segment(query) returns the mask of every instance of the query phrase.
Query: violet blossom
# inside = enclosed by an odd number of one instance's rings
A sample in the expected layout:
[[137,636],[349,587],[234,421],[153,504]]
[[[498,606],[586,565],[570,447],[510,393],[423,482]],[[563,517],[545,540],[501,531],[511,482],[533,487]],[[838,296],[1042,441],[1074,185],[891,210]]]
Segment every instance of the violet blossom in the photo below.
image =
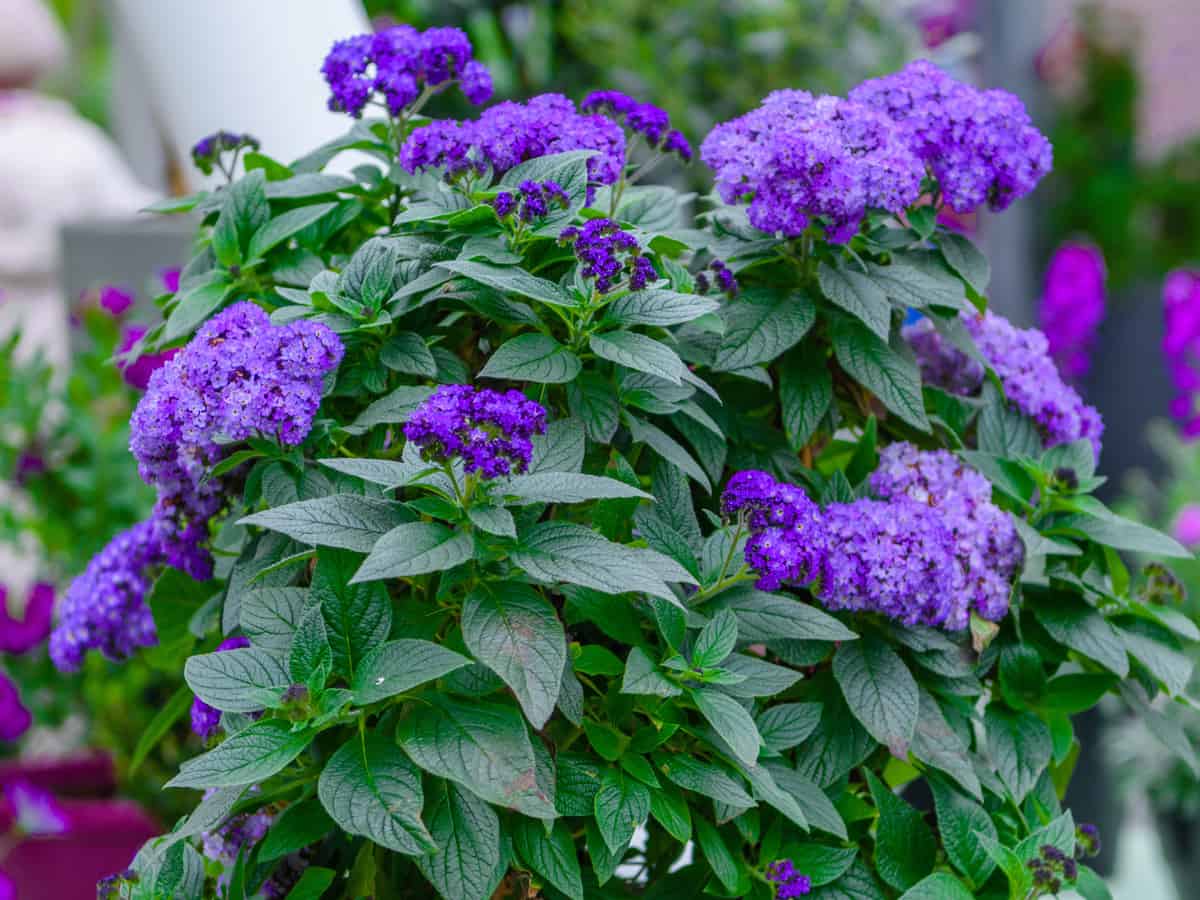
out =
[[1075,382],[1087,375],[1090,368],[1090,356],[1099,326],[1105,315],[1105,268],[1103,254],[1093,245],[1067,241],[1055,251],[1047,268],[1043,293],[1039,305],[1040,326],[1047,339],[1050,355],[1065,378]]

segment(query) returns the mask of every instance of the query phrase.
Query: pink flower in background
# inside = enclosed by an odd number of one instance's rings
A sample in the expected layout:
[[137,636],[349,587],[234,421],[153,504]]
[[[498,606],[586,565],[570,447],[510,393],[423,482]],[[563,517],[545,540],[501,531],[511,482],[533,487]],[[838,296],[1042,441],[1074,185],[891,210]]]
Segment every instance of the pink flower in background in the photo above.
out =
[[930,49],[934,49],[959,34],[972,28],[975,16],[975,0],[929,0],[918,9],[916,15],[916,23],[921,32],[925,46]]
[[109,312],[113,317],[119,317],[129,310],[134,304],[135,296],[133,291],[123,286],[110,284],[102,286],[99,293],[99,302],[102,308]]
[[1050,354],[1063,377],[1074,382],[1082,378],[1090,371],[1090,355],[1098,328],[1105,315],[1105,263],[1101,251],[1093,245],[1067,241],[1054,252],[1047,269],[1039,310],[1041,330],[1046,334]]
[[1163,288],[1164,322],[1163,353],[1177,394],[1170,403],[1170,413],[1180,424],[1183,436],[1192,437],[1200,436],[1200,411],[1197,407],[1196,396],[1200,389],[1200,273],[1193,270],[1180,269],[1167,274]]
[[1180,509],[1172,526],[1172,535],[1182,544],[1190,548],[1200,544],[1200,504],[1187,504]]
[[174,293],[178,292],[181,272],[180,267],[171,267],[162,269],[159,273],[163,288],[166,292]]
[[4,795],[13,824],[22,835],[57,835],[66,833],[70,827],[67,815],[50,792],[27,781],[16,781],[5,784]]
[[[143,355],[130,362],[118,362],[123,378],[127,384],[140,390],[145,390],[153,373],[178,353],[180,348],[174,348],[161,353]],[[117,350],[118,356],[131,350],[147,331],[146,326],[130,325],[123,330],[121,340]]]
[[0,672],[0,741],[15,741],[28,730],[32,722],[32,718],[28,710],[24,706],[15,685],[9,680],[7,676]]
[[6,604],[7,590],[0,585],[0,652],[11,654],[23,654],[45,641],[51,628],[55,594],[53,586],[47,583],[39,582],[33,586],[28,597],[23,620],[14,619],[9,613]]

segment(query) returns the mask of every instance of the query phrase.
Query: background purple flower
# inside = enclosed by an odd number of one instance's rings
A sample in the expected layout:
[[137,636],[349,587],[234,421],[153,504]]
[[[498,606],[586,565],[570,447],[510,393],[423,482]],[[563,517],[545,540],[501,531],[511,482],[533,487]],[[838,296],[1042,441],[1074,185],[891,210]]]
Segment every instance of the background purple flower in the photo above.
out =
[[1090,368],[1090,356],[1099,326],[1105,315],[1105,264],[1101,251],[1093,245],[1067,241],[1055,251],[1047,268],[1043,293],[1039,305],[1040,326],[1047,339],[1050,354],[1065,378],[1076,381],[1086,376]]
[[[221,711],[214,708],[197,696],[193,700],[190,712],[191,730],[202,739],[207,740],[216,734],[220,726]],[[249,639],[243,636],[234,636],[224,640],[215,648],[214,652],[221,652],[248,647],[250,643]]]
[[[131,362],[118,361],[117,365],[121,371],[123,380],[131,386],[144,391],[148,386],[150,378],[155,371],[179,353],[181,348],[171,348],[160,353],[146,354],[139,356]],[[121,337],[117,350],[118,357],[132,349],[147,331],[146,326],[136,325],[127,325],[122,330]]]
[[135,297],[133,291],[124,286],[109,284],[101,287],[99,293],[99,302],[101,307],[114,317],[120,317],[134,305]]
[[1168,274],[1163,288],[1164,322],[1163,352],[1173,382],[1177,392],[1170,405],[1171,414],[1181,425],[1181,432],[1188,438],[1200,436],[1200,410],[1196,401],[1200,388],[1200,272],[1180,268]]
[[22,703],[16,687],[4,673],[0,670],[0,741],[12,742],[22,736],[32,723],[32,718],[29,712]]
[[1185,546],[1190,548],[1200,545],[1200,504],[1190,503],[1180,508],[1172,525],[1171,532],[1175,539]]
[[0,585],[0,652],[11,654],[23,654],[39,645],[48,637],[51,627],[55,595],[53,584],[38,582],[30,590],[22,620],[15,619],[10,615],[6,604],[7,590]]

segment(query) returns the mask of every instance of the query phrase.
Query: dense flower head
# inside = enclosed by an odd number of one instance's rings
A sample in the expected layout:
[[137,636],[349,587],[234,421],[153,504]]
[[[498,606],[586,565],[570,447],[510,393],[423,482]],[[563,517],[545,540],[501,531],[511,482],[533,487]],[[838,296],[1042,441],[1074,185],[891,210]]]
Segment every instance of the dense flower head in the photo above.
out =
[[51,627],[55,596],[54,586],[44,581],[33,584],[28,595],[22,620],[17,620],[10,615],[7,605],[7,590],[0,585],[0,653],[19,655],[27,652],[39,645],[48,637]]
[[1053,255],[1046,272],[1044,288],[1039,307],[1040,327],[1047,339],[1050,354],[1065,378],[1072,380],[1083,378],[1090,369],[1090,356],[1099,326],[1105,314],[1105,264],[1101,251],[1093,245],[1067,241]]
[[224,153],[239,151],[245,149],[257,150],[261,146],[259,140],[249,134],[240,134],[222,130],[203,137],[193,147],[191,153],[194,165],[206,175],[212,174]]
[[700,147],[700,156],[716,173],[716,188],[727,204],[750,198],[749,222],[760,230],[792,237],[799,235],[819,216],[826,222],[828,240],[843,244],[853,236],[870,208],[899,213],[920,197],[923,167],[891,120],[864,105],[837,97],[815,97],[806,91],[785,90],[769,93],[757,110],[713,128]]
[[[989,311],[981,315],[963,315],[962,320],[982,355],[1000,378],[1007,398],[1017,409],[1035,421],[1047,447],[1082,439],[1091,441],[1097,458],[1100,452],[1103,423],[1098,411],[1085,403],[1077,391],[1064,381],[1049,354],[1049,343],[1038,329],[1018,329],[1002,316]],[[904,335],[916,353],[924,382],[967,397],[978,392],[983,383],[984,369],[940,336],[929,319],[923,318],[904,328]]]
[[994,210],[1002,210],[1031,191],[1052,168],[1052,149],[1046,137],[1033,125],[1020,98],[1003,90],[981,90],[959,81],[928,60],[916,60],[896,73],[864,82],[850,92],[850,99],[883,113],[900,126],[904,139],[937,180],[943,200],[959,214],[987,205]]
[[131,448],[143,480],[159,490],[154,521],[163,531],[161,543],[169,563],[200,579],[208,577],[208,554],[197,549],[207,534],[207,522],[224,504],[222,480],[205,478],[208,471],[227,451],[217,438],[227,443],[257,435],[274,438],[289,446],[302,443],[320,404],[324,376],[340,363],[344,347],[334,333],[322,324],[301,320],[281,326],[273,325],[261,307],[243,301],[214,316],[199,329],[189,345],[154,372],[131,420]]
[[157,524],[152,519],[138,524],[115,536],[105,548],[92,559],[83,573],[75,578],[67,590],[60,608],[58,625],[50,637],[49,656],[60,671],[74,671],[78,669],[87,650],[98,649],[110,660],[123,660],[139,647],[153,646],[157,641],[154,620],[144,599],[152,581],[147,570],[166,561]]
[[0,670],[0,741],[11,742],[21,737],[28,729],[32,723],[32,717],[29,711],[23,704],[15,684]]
[[810,876],[798,872],[790,859],[784,859],[772,863],[768,866],[766,874],[767,880],[775,885],[777,900],[788,900],[807,895],[811,892],[812,884]]
[[426,460],[449,461],[456,458],[461,459],[468,474],[478,472],[485,478],[524,472],[532,456],[532,435],[545,433],[546,409],[516,390],[502,392],[457,384],[440,386],[415,411],[404,426],[405,437],[418,447]]
[[1200,435],[1200,404],[1196,403],[1200,391],[1200,271],[1180,269],[1167,274],[1163,289],[1164,319],[1163,351],[1170,375],[1177,392],[1170,405],[1171,414],[1180,423],[1183,434],[1188,438]]
[[526,180],[519,184],[516,192],[503,191],[498,194],[492,204],[499,218],[504,219],[515,214],[520,221],[528,223],[547,216],[551,210],[551,204],[556,204],[561,210],[567,208],[570,204],[569,196],[559,183],[552,180],[541,182]]
[[581,227],[572,226],[563,230],[559,239],[565,243],[572,243],[576,257],[583,265],[582,276],[594,279],[597,291],[607,294],[628,274],[628,285],[633,290],[640,290],[659,276],[648,256],[643,256],[636,238],[611,219],[598,218],[590,220]]
[[596,184],[611,184],[617,181],[624,167],[626,146],[624,133],[618,125],[601,114],[581,114],[570,99],[558,94],[541,94],[524,103],[504,102],[486,109],[477,120],[437,120],[412,132],[400,150],[399,163],[409,174],[428,168],[443,168],[451,176],[471,168],[481,172],[489,168],[496,174],[501,174],[527,160],[574,150],[594,150],[599,152],[588,161],[589,180]]
[[[965,596],[960,599],[985,619],[998,622],[1007,613],[1012,582],[1022,562],[1023,548],[1011,516],[991,502],[991,486],[985,477],[946,450],[922,451],[908,442],[897,442],[882,449],[878,467],[869,480],[872,491],[881,499],[888,500],[902,496],[937,510],[954,537],[956,557],[965,578]],[[957,609],[949,618],[955,622],[964,621],[965,609]]]
[[[221,711],[214,708],[197,696],[193,700],[190,712],[191,725],[193,733],[206,740],[212,737],[217,731],[220,725]],[[222,641],[216,648],[214,652],[221,652],[248,647],[250,643],[249,639],[243,636],[233,636]]]
[[402,24],[371,34],[359,35],[336,42],[323,62],[322,73],[331,91],[328,105],[331,110],[345,112],[357,118],[372,99],[378,97],[392,115],[398,115],[420,97],[423,90],[435,89],[454,81],[458,82],[469,102],[478,105],[487,101],[492,95],[492,79],[486,67],[474,60],[470,40],[461,29],[450,27],[431,28],[423,32]]
[[650,103],[643,103],[622,92],[613,90],[594,91],[581,102],[581,109],[587,112],[595,111],[604,113],[623,123],[630,131],[642,136],[651,147],[667,153],[675,153],[686,162],[692,158],[692,146],[680,131],[671,129],[669,114],[662,108]]

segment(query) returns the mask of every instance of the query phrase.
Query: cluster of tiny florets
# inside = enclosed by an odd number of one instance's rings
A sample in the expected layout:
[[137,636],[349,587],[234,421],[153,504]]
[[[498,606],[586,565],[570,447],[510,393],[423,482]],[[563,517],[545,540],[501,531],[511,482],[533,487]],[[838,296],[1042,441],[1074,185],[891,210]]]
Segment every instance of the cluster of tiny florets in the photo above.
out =
[[1038,855],[1029,860],[1026,865],[1030,872],[1033,884],[1034,896],[1054,896],[1060,893],[1066,885],[1073,883],[1078,878],[1078,865],[1076,860],[1053,845],[1047,844],[1040,847]]
[[612,90],[593,91],[581,102],[581,109],[586,112],[594,111],[608,114],[624,124],[631,131],[642,136],[652,148],[667,153],[674,153],[686,162],[691,160],[693,153],[690,143],[680,131],[671,128],[669,113],[654,104],[639,102],[623,92]]
[[261,147],[259,140],[249,134],[240,134],[221,130],[202,138],[193,146],[191,154],[194,165],[205,175],[211,174],[219,163],[223,154],[240,151],[244,149],[257,150]]
[[574,150],[594,150],[598,153],[587,161],[589,180],[592,184],[611,184],[617,181],[625,165],[626,142],[623,130],[604,115],[579,113],[571,99],[558,94],[541,94],[524,103],[506,102],[490,107],[475,120],[436,120],[414,131],[401,148],[398,161],[404,170],[411,173],[430,168],[444,169],[449,178],[470,170],[482,172],[490,168],[497,176],[528,160]]
[[[190,714],[191,727],[193,732],[204,740],[211,738],[218,730],[220,726],[221,712],[208,704],[197,696],[193,698]],[[213,652],[222,652],[230,650],[245,648],[250,646],[250,641],[245,636],[233,636],[222,641]]]
[[749,200],[749,221],[760,230],[792,237],[802,234],[818,217],[825,223],[828,240],[843,244],[855,234],[868,210],[875,208],[898,214],[919,198],[924,167],[890,118],[864,105],[832,96],[815,97],[805,91],[783,90],[769,94],[757,110],[713,128],[701,146],[701,157],[716,173],[716,188],[727,204]]
[[445,462],[460,458],[468,474],[478,472],[486,479],[526,471],[532,456],[532,435],[545,433],[546,409],[516,390],[501,392],[488,389],[475,389],[468,385],[442,385],[420,405],[403,427],[406,438],[419,448],[424,460]]
[[[956,455],[944,450],[922,451],[906,441],[886,446],[880,453],[879,465],[868,481],[874,494],[884,500],[904,497],[935,509],[954,537],[956,559],[963,574],[966,605],[987,620],[999,621],[1008,610],[1012,582],[1023,560],[1023,547],[1011,516],[991,502],[991,485],[983,475],[966,465]],[[957,623],[964,620],[964,610],[959,608],[950,618]]]
[[775,885],[775,897],[779,900],[788,900],[807,895],[811,892],[812,884],[810,876],[798,872],[790,858],[774,862],[767,867],[766,877],[769,882]]
[[582,228],[573,226],[561,231],[560,242],[572,244],[576,257],[583,265],[582,276],[594,279],[597,291],[602,294],[611,291],[627,273],[628,285],[631,290],[640,290],[659,276],[648,256],[644,256],[636,238],[611,219],[590,219]]
[[450,27],[432,28],[422,32],[407,25],[398,25],[373,34],[360,35],[336,42],[324,60],[322,72],[331,92],[328,108],[359,117],[369,102],[377,97],[392,115],[398,115],[417,100],[423,90],[437,89],[457,80],[467,100],[476,105],[486,102],[492,95],[492,78],[487,68],[474,59],[471,41],[461,29]]
[[1050,355],[1065,378],[1076,381],[1087,375],[1090,368],[1090,356],[1099,326],[1105,314],[1105,268],[1103,255],[1097,247],[1087,244],[1068,242],[1059,247],[1053,255],[1046,271],[1044,288],[1039,306],[1040,328],[1046,336]]
[[697,293],[705,294],[709,292],[715,284],[716,288],[730,297],[736,297],[739,291],[739,285],[734,274],[722,260],[714,259],[709,264],[706,271],[699,272],[695,278]]
[[570,204],[569,196],[559,183],[552,180],[541,182],[526,180],[519,184],[516,192],[502,191],[493,200],[493,208],[500,219],[506,219],[514,215],[522,222],[529,223],[547,216],[551,210],[551,204],[555,204],[561,209],[566,209]]
[[[200,834],[202,856],[221,867],[216,886],[222,891],[227,887],[240,859],[247,855],[266,835],[276,819],[276,812],[270,807],[231,816],[214,829]],[[259,889],[262,896],[274,900],[285,897],[309,865],[311,855],[308,847],[278,861],[269,876]],[[251,791],[256,794],[259,790],[256,785]],[[214,788],[205,794],[207,799]]]
[[935,176],[942,199],[957,213],[967,213],[986,204],[993,210],[1003,210],[1019,198],[1031,192],[1052,167],[1051,144],[1032,123],[1020,98],[1003,90],[981,90],[957,80],[928,60],[917,60],[894,74],[864,82],[849,93],[850,99],[882,113],[898,125],[906,143]]
[[[1104,425],[1097,410],[1084,402],[1078,392],[1064,380],[1050,356],[1046,336],[1036,329],[1018,329],[1002,316],[989,311],[981,315],[963,315],[962,320],[982,355],[1000,378],[1007,398],[1017,409],[1035,421],[1047,447],[1082,439],[1090,440],[1098,459]],[[929,319],[923,318],[905,328],[904,335],[916,353],[924,382],[966,396],[977,393],[984,382],[983,367],[940,336]]]
[[1200,271],[1181,269],[1168,273],[1163,287],[1164,321],[1163,351],[1171,378],[1177,392],[1170,405],[1171,414],[1180,423],[1182,433],[1190,439],[1200,434],[1200,405],[1196,402],[1200,391]]

